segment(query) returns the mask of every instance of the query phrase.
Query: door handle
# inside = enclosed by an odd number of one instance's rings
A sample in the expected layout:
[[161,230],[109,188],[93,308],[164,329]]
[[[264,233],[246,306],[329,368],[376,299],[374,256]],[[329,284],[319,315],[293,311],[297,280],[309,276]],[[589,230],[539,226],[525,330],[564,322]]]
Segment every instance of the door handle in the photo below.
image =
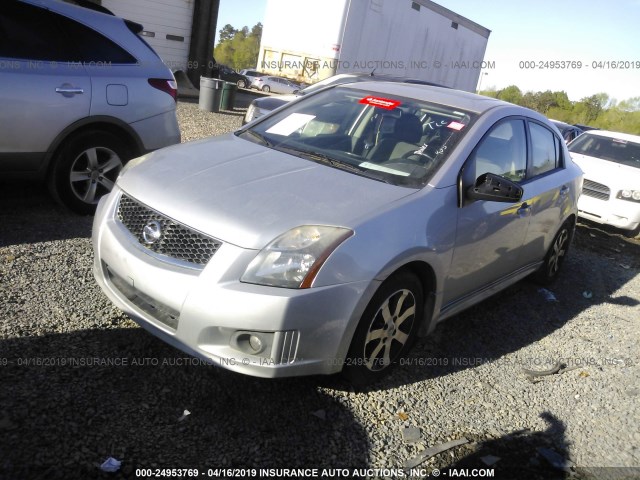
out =
[[559,192],[561,197],[566,196],[569,192],[569,187],[565,185],[563,185],[560,190],[560,192]]
[[520,216],[522,217],[529,214],[531,210],[531,206],[527,203],[525,201],[518,209],[516,213]]
[[65,96],[70,96],[78,94],[82,94],[84,93],[84,89],[83,88],[62,86],[63,87],[58,87],[55,89],[56,93],[59,93]]

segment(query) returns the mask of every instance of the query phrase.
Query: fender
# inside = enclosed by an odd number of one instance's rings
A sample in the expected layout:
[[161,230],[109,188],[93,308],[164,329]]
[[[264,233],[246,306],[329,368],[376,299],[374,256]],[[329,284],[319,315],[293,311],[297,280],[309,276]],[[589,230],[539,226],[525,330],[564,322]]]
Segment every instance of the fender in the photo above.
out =
[[38,173],[38,177],[42,178],[46,177],[51,167],[52,160],[61,145],[73,134],[81,130],[94,128],[111,131],[118,130],[123,131],[127,137],[125,140],[134,148],[134,157],[147,153],[140,138],[133,128],[128,124],[117,118],[109,116],[91,116],[78,120],[61,131],[51,144],[46,154]]

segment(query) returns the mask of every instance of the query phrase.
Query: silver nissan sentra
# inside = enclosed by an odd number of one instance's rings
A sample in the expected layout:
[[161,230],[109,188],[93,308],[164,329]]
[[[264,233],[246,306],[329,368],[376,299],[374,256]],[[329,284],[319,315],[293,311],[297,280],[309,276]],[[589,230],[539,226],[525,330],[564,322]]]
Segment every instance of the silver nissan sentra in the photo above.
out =
[[544,284],[555,280],[573,236],[583,172],[573,163],[557,129],[542,114],[497,100],[443,88],[397,83],[365,82],[328,88],[302,98],[230,134],[163,149],[131,161],[125,166],[111,194],[101,201],[94,222],[95,277],[107,296],[145,329],[187,353],[237,372],[264,377],[343,373],[355,383],[365,384],[381,377],[404,356],[417,336],[430,333],[437,323],[530,275]]

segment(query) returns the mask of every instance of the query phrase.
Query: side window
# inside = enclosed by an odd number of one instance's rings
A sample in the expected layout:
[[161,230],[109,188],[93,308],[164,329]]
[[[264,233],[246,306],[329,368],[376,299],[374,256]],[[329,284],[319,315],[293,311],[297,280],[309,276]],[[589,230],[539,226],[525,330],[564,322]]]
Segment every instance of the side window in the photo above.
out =
[[72,61],[73,55],[55,23],[55,15],[44,9],[18,2],[4,2],[0,14],[0,57],[25,60],[46,61]]
[[531,122],[529,123],[531,135],[532,157],[531,172],[532,176],[540,175],[550,171],[560,166],[560,146],[557,137],[548,129],[536,123]]
[[76,61],[86,63],[127,64],[133,64],[137,63],[136,59],[125,50],[101,34],[88,27],[68,18],[62,16],[58,16],[61,27],[68,36],[77,53],[77,57]]
[[526,138],[524,121],[519,119],[500,121],[481,141],[472,155],[469,169],[474,173],[473,180],[485,173],[492,173],[500,175],[514,181],[520,181],[526,177]]
[[91,29],[73,20],[41,8],[19,2],[4,2],[0,16],[0,57],[40,61],[75,62],[136,63],[135,58],[110,40]]

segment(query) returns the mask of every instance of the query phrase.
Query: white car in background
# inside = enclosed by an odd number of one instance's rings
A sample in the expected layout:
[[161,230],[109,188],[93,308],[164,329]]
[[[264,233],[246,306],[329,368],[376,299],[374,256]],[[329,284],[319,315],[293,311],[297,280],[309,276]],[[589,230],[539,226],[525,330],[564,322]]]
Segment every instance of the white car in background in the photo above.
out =
[[245,87],[248,88],[255,88],[253,85],[254,80],[258,78],[266,76],[268,74],[260,72],[256,70],[246,69],[242,69],[239,73],[244,76],[249,80],[249,84]]
[[608,131],[592,130],[581,134],[569,147],[572,158],[584,171],[584,183],[578,205],[580,217],[603,224],[607,224],[627,231],[632,237],[640,232],[640,136]]

